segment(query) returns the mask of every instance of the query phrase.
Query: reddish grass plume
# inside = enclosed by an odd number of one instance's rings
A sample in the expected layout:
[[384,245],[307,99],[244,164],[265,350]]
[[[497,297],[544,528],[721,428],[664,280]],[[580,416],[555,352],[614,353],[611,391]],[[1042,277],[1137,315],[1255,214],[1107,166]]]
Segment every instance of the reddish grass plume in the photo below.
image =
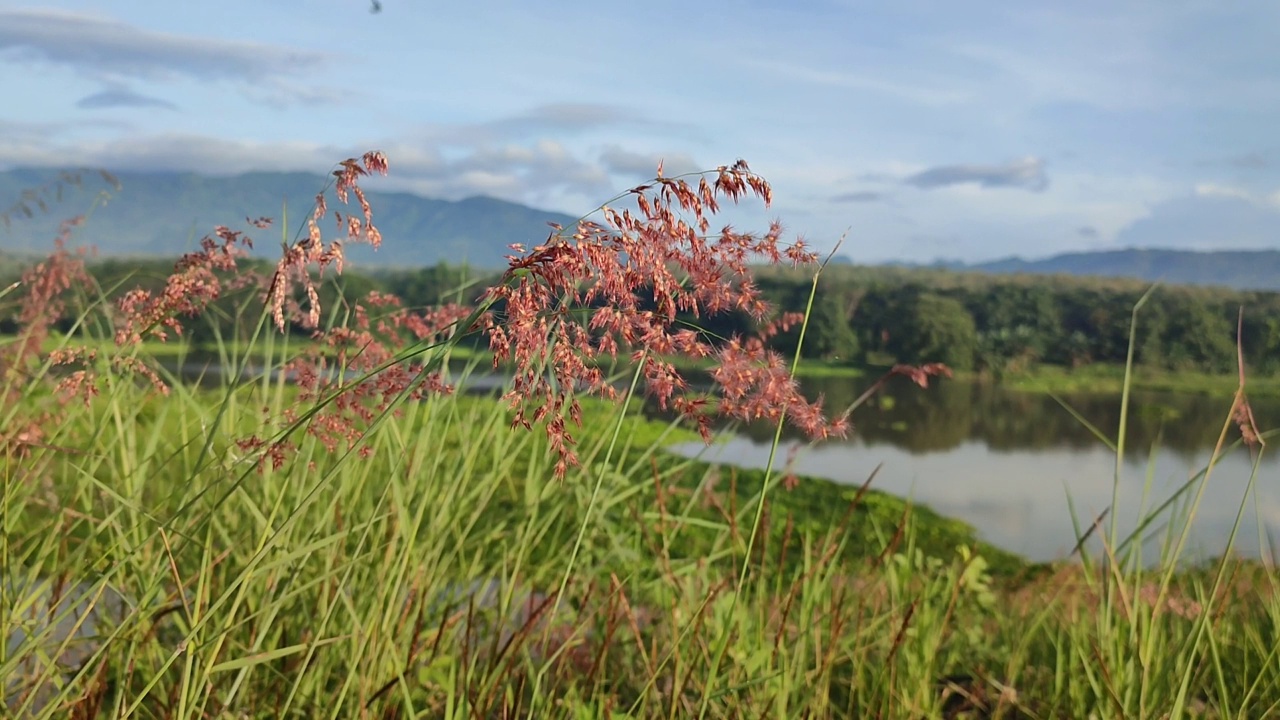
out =
[[[557,458],[555,473],[560,477],[579,463],[572,428],[581,424],[580,395],[618,400],[621,392],[607,380],[604,367],[621,357],[634,363],[647,397],[693,421],[708,442],[715,419],[786,422],[815,439],[843,436],[850,430],[847,415],[827,419],[820,400],[806,400],[782,356],[767,347],[769,337],[804,321],[798,313],[776,316],[753,280],[749,263],[808,265],[818,260],[802,238],[784,243],[781,222],[774,221],[764,233],[743,232],[727,224],[713,232],[711,219],[723,205],[753,198],[770,207],[772,188],[742,160],[711,172],[667,178],[659,164],[656,178],[623,194],[634,208],[600,207],[601,222],[585,219],[568,229],[556,225],[543,243],[528,250],[516,243],[501,279],[482,295],[476,308],[450,304],[423,311],[402,308],[399,299],[375,292],[355,303],[349,321],[322,328],[318,282],[329,267],[341,274],[348,243],[382,244],[361,180],[389,172],[386,156],[375,151],[338,163],[332,190],[340,209],[332,209],[325,192],[318,193],[303,236],[285,246],[269,278],[237,264],[253,247],[252,238],[221,225],[201,242],[201,250],[182,256],[160,290],[132,289],[118,299],[111,314],[117,346],[127,350],[146,339],[169,340],[228,291],[255,288],[277,332],[292,325],[312,334],[313,346],[285,366],[302,388],[302,401],[327,401],[303,425],[330,450],[357,447],[371,423],[400,397],[452,392],[452,387],[420,361],[396,361],[406,349],[452,342],[466,334],[482,333],[492,351],[495,368],[507,362],[514,378],[505,399],[513,412],[512,426],[543,425]],[[2,359],[7,370],[37,351],[63,310],[61,297],[78,283],[89,282],[82,257],[65,250],[66,229],[49,260],[24,274],[20,319],[26,334]],[[59,378],[59,396],[90,402],[95,392],[95,350],[70,347],[52,357],[54,364],[84,366]],[[679,320],[683,317],[702,318],[730,311],[746,312],[761,330],[715,344]],[[239,446],[278,468],[296,447],[292,440],[255,435],[238,440]],[[148,361],[121,352],[111,360],[114,371],[144,375],[161,393],[168,390]],[[681,358],[708,361],[713,388],[695,392],[677,364]],[[948,371],[941,365],[893,368],[921,384]],[[326,241],[322,224],[331,211],[338,235]],[[343,369],[370,375],[360,383],[342,380]],[[269,227],[269,219],[249,220],[256,229]],[[298,417],[289,414],[273,421],[292,424]],[[359,210],[344,211],[353,196]]]

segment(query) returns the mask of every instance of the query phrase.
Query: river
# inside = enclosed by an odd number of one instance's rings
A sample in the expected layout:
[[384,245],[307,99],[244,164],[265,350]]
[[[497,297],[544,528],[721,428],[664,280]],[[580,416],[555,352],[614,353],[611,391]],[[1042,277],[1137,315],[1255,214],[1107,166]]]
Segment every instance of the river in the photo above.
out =
[[[902,379],[853,412],[854,431],[849,438],[812,445],[793,435],[785,435],[777,463],[792,460],[795,473],[859,486],[880,466],[872,487],[908,498],[976,526],[982,539],[1033,560],[1055,560],[1068,556],[1077,542],[1070,508],[1073,503],[1080,523],[1087,525],[1111,505],[1116,469],[1115,455],[1090,429],[1050,396],[956,381],[942,381],[924,390]],[[1119,468],[1119,502],[1114,515],[1123,537],[1152,509],[1171,497],[1208,464],[1231,404],[1231,397],[1135,391],[1131,399],[1124,461]],[[1251,487],[1252,457],[1243,448],[1220,458],[1196,511],[1184,557],[1201,558],[1222,554],[1243,501],[1248,503],[1234,550],[1247,557],[1272,556],[1270,534],[1280,527],[1280,453],[1264,453]],[[772,427],[732,427],[733,436],[709,448],[700,442],[675,445],[671,451],[729,465],[762,469],[768,461]],[[1075,394],[1061,399],[1108,438],[1115,439],[1120,423],[1120,397],[1116,394]],[[808,395],[822,394],[831,410],[845,409],[870,381],[842,378],[805,378],[801,384]],[[1280,399],[1266,398],[1252,403],[1260,430],[1280,427]],[[217,364],[206,361],[183,366],[181,375],[211,380],[221,373]],[[492,393],[504,384],[502,376],[482,373],[472,377],[468,390]],[[1184,504],[1152,526],[1152,532],[1168,527]],[[1156,557],[1162,534],[1145,543],[1148,558]],[[1228,444],[1240,437],[1233,425],[1228,432]],[[1102,550],[1098,533],[1089,545],[1095,551]],[[1190,502],[1196,488],[1179,496]]]
[[[1064,406],[1047,395],[1009,391],[996,386],[945,381],[925,391],[904,381],[891,384],[882,395],[853,412],[854,431],[850,438],[814,445],[788,435],[775,461],[784,464],[793,452],[794,472],[860,486],[880,466],[872,487],[903,496],[975,525],[983,539],[1036,561],[1067,557],[1077,542],[1069,502],[1074,504],[1080,522],[1087,526],[1112,503],[1117,456]],[[1136,527],[1141,517],[1174,494],[1208,463],[1231,405],[1231,397],[1136,392],[1131,400],[1124,462],[1120,464],[1119,500],[1115,516],[1122,536]],[[1222,553],[1243,500],[1248,500],[1235,550],[1243,555],[1256,557],[1271,545],[1266,535],[1280,528],[1280,466],[1276,453],[1263,453],[1252,490],[1249,483],[1254,461],[1243,448],[1219,459],[1193,520],[1184,559],[1212,557]],[[671,448],[678,453],[745,467],[763,468],[768,461],[772,427],[739,428],[733,438],[709,448],[696,441]],[[1062,400],[1112,440],[1120,425],[1120,396],[1107,394],[1072,394]],[[845,379],[805,379],[806,393],[824,393],[830,408],[846,408],[868,382]],[[1254,401],[1256,420],[1262,430],[1278,427],[1280,401]],[[1148,559],[1154,559],[1172,517],[1168,511],[1149,530],[1158,534],[1144,543]],[[1232,425],[1227,444],[1240,436]],[[1189,503],[1196,487],[1181,495]],[[1088,547],[1100,551],[1100,536]]]

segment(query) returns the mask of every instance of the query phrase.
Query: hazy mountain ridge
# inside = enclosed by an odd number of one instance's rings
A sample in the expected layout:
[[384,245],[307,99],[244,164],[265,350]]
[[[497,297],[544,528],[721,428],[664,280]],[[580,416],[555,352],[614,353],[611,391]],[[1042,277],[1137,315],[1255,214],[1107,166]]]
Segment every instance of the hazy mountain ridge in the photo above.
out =
[[[111,195],[105,206],[93,208],[89,222],[77,232],[75,244],[94,244],[101,255],[175,255],[191,248],[218,224],[248,231],[266,255],[282,237],[279,223],[267,230],[249,229],[244,218],[270,217],[280,222],[287,207],[288,231],[291,238],[311,210],[315,196],[329,178],[311,173],[253,172],[231,177],[212,177],[190,172],[126,172],[116,174],[123,187],[117,193],[94,172],[85,172],[81,188],[66,188],[61,201],[47,193],[48,211],[41,211],[32,204],[33,217],[13,212],[9,229],[0,224],[0,253],[47,253],[62,219],[89,211],[94,197],[106,189]],[[387,241],[377,253],[359,244],[348,248],[350,257],[362,266],[429,266],[445,261],[489,268],[503,267],[510,243],[536,244],[547,238],[549,221],[571,226],[574,217],[483,196],[451,201],[426,198],[409,193],[369,190],[376,221]],[[1010,258],[980,263],[940,262],[929,264],[891,263],[896,266],[945,268],[954,271],[999,274],[1051,274],[1123,277],[1174,284],[1213,285],[1239,289],[1280,290],[1280,250],[1206,252],[1159,249],[1124,250],[1068,253],[1037,260]],[[21,199],[24,190],[46,186],[58,177],[58,169],[17,169],[0,172],[0,213]],[[378,187],[375,177],[366,186]]]
[[1236,250],[1202,251],[1137,248],[1119,250],[1066,253],[1038,260],[1031,260],[1015,257],[977,263],[942,261],[926,265],[916,264],[894,264],[910,267],[929,267],[961,272],[996,274],[1061,275],[1128,278],[1178,285],[1216,286],[1244,290],[1280,290],[1280,250]]
[[[116,172],[122,187],[117,193],[95,173],[86,173],[81,187],[65,187],[61,201],[47,194],[48,211],[40,211],[31,202],[32,218],[13,212],[9,228],[0,225],[0,250],[16,253],[47,253],[63,219],[91,211],[89,221],[77,232],[75,244],[94,244],[101,255],[174,255],[191,249],[219,223],[237,230],[247,230],[260,249],[282,240],[281,222],[287,210],[288,233],[291,238],[313,208],[314,198],[329,179],[316,174],[256,172],[229,177],[211,177],[193,173],[165,172]],[[348,255],[362,265],[425,266],[445,261],[491,267],[502,265],[510,243],[538,244],[547,238],[549,221],[571,226],[575,219],[562,213],[536,209],[482,195],[457,201],[430,199],[408,193],[367,190],[376,221],[386,241],[377,253],[362,245],[348,245]],[[58,170],[16,169],[0,173],[0,213],[21,199],[24,190],[45,186],[58,177]],[[266,216],[278,222],[269,229],[251,229],[244,219]],[[93,199],[105,190],[111,195],[105,205],[93,207]],[[331,235],[333,228],[331,212],[325,232]],[[342,210],[330,195],[330,210]],[[353,199],[347,210],[360,212]],[[376,187],[377,179],[372,179],[364,187]]]

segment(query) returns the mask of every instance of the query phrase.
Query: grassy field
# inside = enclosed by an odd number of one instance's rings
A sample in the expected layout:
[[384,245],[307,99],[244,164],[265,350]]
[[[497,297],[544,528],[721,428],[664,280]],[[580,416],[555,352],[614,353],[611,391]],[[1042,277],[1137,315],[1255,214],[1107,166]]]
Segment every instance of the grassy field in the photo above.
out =
[[[969,372],[956,372],[955,379],[966,382],[995,383],[1014,390],[1025,392],[1063,394],[1083,392],[1119,395],[1125,390],[1126,374],[1124,365],[1096,363],[1075,368],[1038,363],[1022,370],[1007,372],[997,379],[983,373]],[[1195,371],[1174,371],[1143,367],[1128,380],[1130,390],[1209,395],[1228,397],[1234,393],[1239,381],[1237,374],[1212,374]],[[879,375],[889,369],[890,365],[885,364],[863,367],[807,361],[799,365],[798,377],[846,377],[851,379]],[[1280,397],[1280,376],[1250,376],[1247,380],[1248,394],[1253,397]]]
[[[1020,391],[1062,394],[1076,392],[1093,392],[1119,395],[1125,387],[1125,367],[1110,365],[1091,365],[1073,369],[1059,366],[1040,365],[1021,372],[1007,374],[997,381],[974,376],[966,376],[971,380],[982,382],[996,382]],[[1133,376],[1130,387],[1135,390],[1230,397],[1239,383],[1238,375],[1212,374],[1190,371],[1169,371],[1147,368],[1142,368]],[[1252,376],[1247,378],[1247,390],[1251,397],[1280,397],[1280,378],[1265,376]]]
[[[1054,365],[1038,364],[1023,370],[1007,372],[997,379],[985,374],[972,372],[956,372],[955,379],[966,382],[993,383],[1022,392],[1064,394],[1084,392],[1118,395],[1125,391],[1126,375],[1124,365],[1093,364],[1075,368]],[[1212,374],[1195,371],[1173,371],[1142,367],[1129,380],[1129,389],[1133,390],[1222,396],[1227,398],[1234,393],[1239,381],[1237,374]],[[815,362],[801,362],[797,377],[825,377],[846,378],[875,377],[889,369],[889,365],[861,367]],[[1248,394],[1253,397],[1280,397],[1280,376],[1250,376],[1247,380]]]
[[[1125,388],[1125,369],[1123,365],[1095,364],[1077,368],[1040,364],[1019,371],[1006,373],[998,379],[974,372],[957,372],[955,379],[966,382],[995,383],[1023,392],[1064,394],[1084,392],[1120,395]],[[1130,388],[1134,390],[1206,395],[1231,396],[1238,383],[1238,375],[1142,368],[1130,378]],[[173,358],[194,354],[204,357],[227,353],[231,356],[261,357],[262,350],[252,351],[246,343],[229,343],[221,346],[150,341],[141,348],[144,353],[155,358]],[[880,376],[892,366],[885,364],[859,366],[808,359],[797,364],[797,378],[840,378],[855,379]],[[1247,388],[1251,397],[1280,397],[1280,377],[1252,376],[1247,379]],[[459,346],[451,350],[454,361],[478,360],[488,364],[492,355],[483,349]],[[712,366],[709,362],[677,361],[677,366],[687,370],[705,370]],[[88,345],[107,349],[111,347],[110,342],[90,341]],[[49,345],[50,349],[63,340],[54,338]]]
[[[489,330],[513,352],[530,414],[522,418],[503,402],[430,388],[431,370],[447,366],[435,339],[481,316],[385,314],[385,323],[314,326],[333,354],[233,385],[195,387],[163,373],[171,348],[130,341],[190,319],[221,290],[216,273],[232,269],[233,236],[176,268],[163,293],[132,295],[105,309],[69,253],[56,252],[16,299],[25,341],[0,344],[0,621],[7,635],[0,660],[3,706],[15,717],[212,718],[1054,718],[1273,717],[1280,711],[1280,595],[1270,566],[1225,558],[1201,568],[1179,563],[1198,501],[1215,480],[1212,466],[1193,483],[1178,516],[1151,518],[1165,540],[1158,558],[1118,535],[1113,515],[1095,524],[1106,550],[1059,566],[1036,566],[976,541],[974,529],[879,492],[787,476],[782,457],[766,472],[740,472],[666,454],[662,447],[694,431],[641,418],[638,368],[621,400],[558,405],[575,386],[590,385],[602,353],[564,309],[592,282],[606,300],[598,327],[647,342],[639,354],[691,347],[660,314],[637,309],[637,277],[673,292],[668,308],[709,300],[724,308],[744,301],[720,271],[775,240],[723,234],[715,244],[686,242],[693,230],[669,208],[701,216],[699,193],[674,181],[640,229],[615,219],[615,232],[542,248],[517,261],[502,287],[503,325]],[[790,373],[748,343],[720,357],[719,412],[785,422],[797,423],[815,437],[836,430],[798,396]],[[285,270],[259,288],[278,315],[247,319],[253,342],[216,348],[234,372],[248,366],[282,367],[315,344],[284,342],[285,317],[306,320],[304,276],[330,250],[309,240],[289,248]],[[75,347],[45,333],[69,306],[80,308],[77,324],[126,341]],[[713,177],[720,195],[768,194],[761,180],[736,164]],[[649,398],[679,386],[661,366],[646,365]],[[642,234],[646,253],[618,253],[618,234]],[[666,276],[675,258],[697,283]],[[1222,452],[1240,418],[1223,418]],[[354,159],[337,172],[339,184],[357,175]],[[385,170],[385,158],[370,152],[363,167]]]
[[[509,429],[510,414],[500,402],[476,397],[435,395],[376,420],[356,451],[331,453],[305,433],[280,468],[263,467],[235,439],[272,431],[298,402],[296,387],[266,380],[220,391],[175,386],[166,398],[135,382],[105,376],[98,397],[77,406],[38,445],[4,457],[4,557],[6,625],[28,627],[28,642],[5,650],[0,676],[44,680],[42,692],[27,693],[10,679],[8,704],[43,708],[46,718],[95,707],[112,717],[794,717],[1057,717],[1268,716],[1280,703],[1280,607],[1272,575],[1259,566],[1233,562],[1176,576],[1124,559],[1105,573],[1089,565],[1034,568],[974,540],[971,529],[879,493],[803,479],[795,489],[770,488],[760,542],[744,557],[764,473],[739,473],[665,455],[660,447],[690,435],[602,402],[587,404],[579,446],[583,466],[556,482],[545,433]],[[50,593],[66,599],[56,609],[90,613],[97,642],[86,645],[37,621]],[[6,410],[7,426],[50,410],[54,397],[34,391]],[[75,667],[47,668],[40,657],[74,656]]]

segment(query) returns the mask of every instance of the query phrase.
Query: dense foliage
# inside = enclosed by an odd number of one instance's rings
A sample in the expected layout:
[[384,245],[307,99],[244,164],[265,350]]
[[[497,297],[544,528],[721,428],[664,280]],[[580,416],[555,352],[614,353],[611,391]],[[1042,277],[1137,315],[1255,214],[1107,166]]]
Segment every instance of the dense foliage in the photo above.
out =
[[[574,242],[536,247],[497,279],[446,267],[373,276],[335,275],[343,252],[314,226],[272,265],[245,261],[246,239],[224,227],[173,266],[113,261],[87,268],[60,235],[52,254],[0,293],[16,334],[0,343],[0,617],[5,627],[0,707],[21,718],[539,717],[1272,717],[1280,703],[1280,585],[1271,567],[1229,560],[1187,570],[1181,563],[1191,519],[1213,478],[1212,465],[1189,486],[1189,509],[1145,517],[1162,523],[1158,564],[1111,528],[1104,565],[1083,541],[1080,564],[1034,568],[977,541],[971,528],[870,490],[804,481],[775,471],[734,472],[664,453],[680,430],[635,417],[639,389],[697,428],[702,415],[670,356],[707,358],[721,417],[771,423],[775,453],[786,421],[815,442],[833,430],[802,397],[781,359],[747,338],[701,354],[705,340],[758,330],[775,345],[848,363],[874,352],[989,366],[993,346],[1014,360],[1055,360],[1074,290],[1013,283],[896,281],[837,273],[817,296],[815,275],[765,273],[762,299],[739,261],[751,254],[807,260],[801,246],[778,247],[776,233],[701,238],[670,210],[677,202],[699,221],[718,195],[770,194],[742,164],[698,188],[664,182],[653,205],[638,201],[643,218],[611,216],[612,233],[579,226]],[[1215,363],[1230,319],[1201,295],[1175,293],[1162,305],[1168,321],[1144,327],[1145,359],[1170,364]],[[487,328],[495,357],[512,354],[506,404],[453,392],[479,363],[441,373],[461,329]],[[227,371],[206,388],[168,373],[156,351],[180,332],[211,343]],[[612,403],[576,396],[604,384],[596,373],[614,335],[635,364],[632,388]],[[807,314],[810,335],[759,327],[769,297]],[[377,242],[365,197],[352,185],[364,216],[345,215],[346,236]],[[1237,392],[1230,417],[1256,452],[1263,449],[1246,402]],[[1122,292],[1092,306],[1121,329],[1126,315]],[[929,365],[887,373],[923,385],[946,368]],[[343,164],[336,194],[358,173],[354,159]],[[517,429],[528,401],[542,399],[525,428]],[[368,154],[365,170],[385,169],[385,157]],[[1076,359],[1094,361],[1090,335]],[[582,428],[571,440],[564,416]]]
[[[934,271],[835,266],[824,272],[821,310],[842,312],[842,317],[811,323],[803,352],[810,357],[833,359],[826,347],[857,347],[856,361],[877,355],[906,363],[944,361],[959,369],[972,368],[997,374],[1038,364],[1078,367],[1094,363],[1124,363],[1134,307],[1151,287],[1135,281],[1048,276],[992,276]],[[1237,321],[1243,308],[1243,350],[1254,372],[1271,373],[1280,368],[1280,294],[1202,288],[1157,286],[1139,313],[1134,359],[1138,364],[1162,369],[1228,372],[1235,368]],[[756,277],[767,296],[784,308],[793,309],[799,292],[809,281],[800,273],[762,269]],[[843,335],[851,329],[855,339],[828,340],[823,334]]]
[[[824,275],[823,290],[815,300],[802,352],[806,358],[859,367],[873,361],[913,363],[943,362],[959,370],[973,369],[997,375],[1043,364],[1074,368],[1097,363],[1124,363],[1133,308],[1150,286],[1134,281],[1046,276],[991,276],[941,271],[830,266]],[[1229,372],[1235,369],[1237,319],[1243,308],[1243,351],[1254,374],[1272,374],[1280,369],[1280,293],[1158,286],[1139,314],[1135,359],[1139,365],[1176,371]],[[425,268],[368,272],[350,268],[320,285],[321,305],[336,313],[351,310],[344,303],[376,290],[400,297],[411,307],[432,307],[444,301],[474,302],[497,276],[446,263]],[[169,260],[106,259],[92,264],[94,274],[109,295],[122,286],[161,286],[173,266]],[[755,275],[765,298],[783,311],[804,312],[812,279],[802,272],[759,268]],[[196,341],[234,338],[244,315],[244,297],[222,298],[190,331]],[[715,341],[756,329],[747,314],[734,312],[708,317],[682,318]],[[772,347],[786,354],[795,350],[797,333],[793,331],[772,337]],[[10,332],[15,326],[11,318],[3,318],[0,330]]]

